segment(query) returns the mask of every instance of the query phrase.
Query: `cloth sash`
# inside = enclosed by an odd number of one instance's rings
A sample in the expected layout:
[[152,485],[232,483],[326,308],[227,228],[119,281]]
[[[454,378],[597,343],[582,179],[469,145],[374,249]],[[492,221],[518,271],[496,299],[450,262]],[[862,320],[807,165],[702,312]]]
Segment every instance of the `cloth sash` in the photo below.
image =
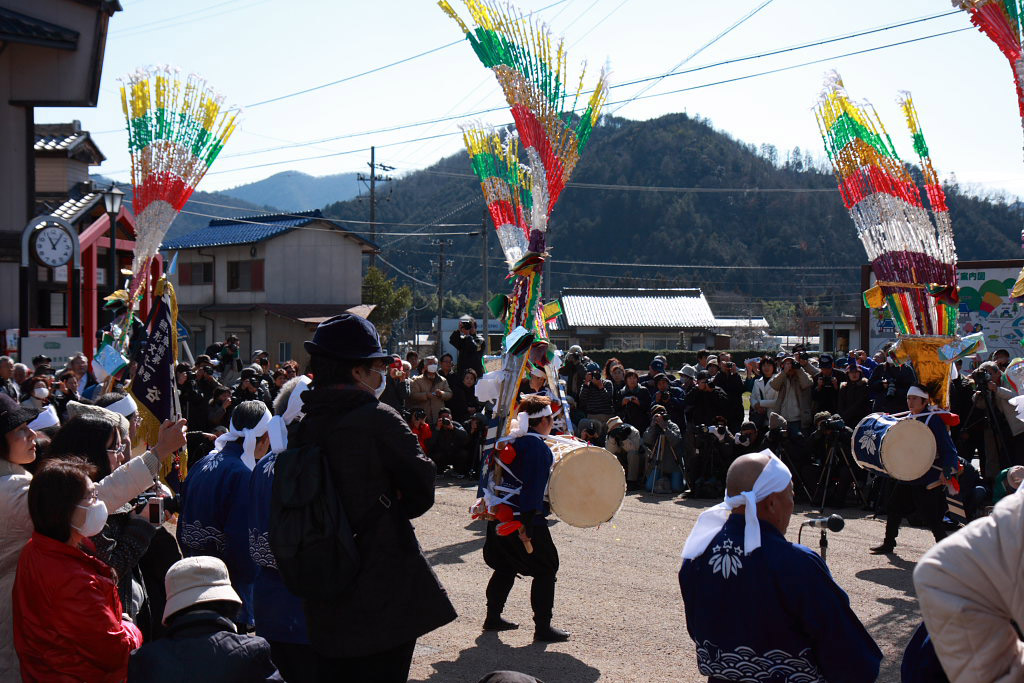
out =
[[308,388],[312,380],[307,376],[302,376],[292,390],[285,410],[282,415],[276,415],[272,417],[268,429],[270,436],[272,452],[279,453],[287,449],[288,444],[287,427],[301,414],[303,405],[302,395]]
[[745,506],[744,554],[749,554],[761,546],[760,524],[757,515],[756,504],[772,494],[785,490],[792,478],[791,473],[784,463],[767,449],[760,453],[769,455],[769,461],[757,479],[752,489],[732,497],[725,496],[723,502],[701,514],[686,541],[682,553],[683,560],[694,559],[702,555],[711,542],[724,526],[735,508]]
[[250,471],[254,469],[256,462],[254,453],[257,440],[268,432],[271,420],[271,416],[268,410],[263,415],[255,428],[237,429],[232,418],[229,430],[215,440],[213,450],[219,452],[229,443],[240,438],[243,440],[243,453],[241,459]]

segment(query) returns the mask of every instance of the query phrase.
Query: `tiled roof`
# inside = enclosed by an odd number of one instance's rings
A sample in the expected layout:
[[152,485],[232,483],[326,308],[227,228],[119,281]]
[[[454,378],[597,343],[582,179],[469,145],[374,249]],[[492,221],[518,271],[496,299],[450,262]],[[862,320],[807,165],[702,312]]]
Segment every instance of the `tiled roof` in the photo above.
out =
[[0,42],[8,41],[71,50],[76,49],[80,33],[76,31],[7,9],[0,7]]
[[624,328],[665,328],[669,329],[712,328],[716,326],[716,320],[703,293],[698,289],[581,289],[563,289],[561,299],[565,327]]
[[34,151],[56,151],[69,150],[88,136],[85,132],[72,132],[67,134],[36,134],[35,138],[34,147]]
[[319,210],[315,210],[294,214],[273,214],[211,220],[208,226],[165,242],[161,247],[165,250],[198,248],[256,243],[270,239],[296,228],[308,224],[323,216]]
[[92,139],[88,131],[82,130],[80,121],[76,120],[71,122],[57,123],[37,123],[34,127],[34,151],[37,156],[54,157],[74,157],[93,165],[97,165],[104,161],[105,157]]
[[39,214],[51,214],[64,219],[73,224],[83,217],[96,203],[102,200],[102,193],[93,189],[91,183],[79,183],[66,195],[51,195],[43,194],[37,195],[36,207]]
[[[208,226],[165,242],[160,249],[166,250],[185,249],[224,246],[256,243],[267,240],[319,220],[326,220],[319,209],[291,214],[269,214],[211,220]],[[335,224],[338,230],[347,233],[375,249],[376,245],[357,234]]]
[[744,328],[766,328],[769,326],[766,319],[762,317],[734,318],[719,318],[716,318],[716,327],[721,328],[729,328],[733,329]]

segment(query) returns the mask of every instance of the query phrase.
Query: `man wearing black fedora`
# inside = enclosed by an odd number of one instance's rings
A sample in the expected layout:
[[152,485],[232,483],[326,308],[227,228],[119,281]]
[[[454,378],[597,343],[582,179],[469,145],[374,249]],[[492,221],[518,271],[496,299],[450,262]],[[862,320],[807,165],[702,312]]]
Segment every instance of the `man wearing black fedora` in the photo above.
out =
[[312,388],[303,394],[303,417],[289,447],[318,445],[327,458],[341,502],[350,520],[374,519],[373,523],[355,537],[362,565],[349,590],[336,599],[304,600],[310,642],[318,656],[323,681],[407,681],[416,638],[453,621],[457,616],[445,590],[422,554],[410,520],[423,514],[434,505],[435,464],[424,455],[418,440],[397,411],[378,400],[386,385],[388,355],[381,348],[377,331],[369,321],[349,313],[323,321],[305,346],[311,357]]

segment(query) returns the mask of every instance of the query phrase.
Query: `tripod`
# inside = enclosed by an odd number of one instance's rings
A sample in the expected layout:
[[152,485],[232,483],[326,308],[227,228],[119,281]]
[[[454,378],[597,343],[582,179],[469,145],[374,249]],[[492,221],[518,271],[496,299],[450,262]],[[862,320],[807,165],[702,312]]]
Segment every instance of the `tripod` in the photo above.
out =
[[831,481],[833,469],[845,467],[851,479],[851,487],[863,505],[867,505],[867,498],[865,494],[857,480],[850,457],[843,448],[839,445],[837,435],[829,437],[829,444],[825,459],[822,464],[822,473],[819,479],[816,490],[820,493],[821,498],[819,507],[823,512],[825,508],[825,502],[828,492],[828,486]]
[[801,492],[805,495],[808,502],[813,503],[814,497],[808,487],[801,473],[801,469],[798,465],[795,459],[791,456],[787,442],[787,437],[783,437],[781,434],[777,437],[769,440],[768,444],[771,448],[789,469],[793,478],[794,488],[797,492]]

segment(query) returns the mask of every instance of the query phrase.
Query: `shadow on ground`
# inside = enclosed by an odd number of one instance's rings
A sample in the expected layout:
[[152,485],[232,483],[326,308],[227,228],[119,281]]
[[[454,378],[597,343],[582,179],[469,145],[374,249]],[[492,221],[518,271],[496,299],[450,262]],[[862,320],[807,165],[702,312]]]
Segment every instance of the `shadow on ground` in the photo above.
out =
[[[456,661],[441,661],[433,664],[434,672],[426,678],[410,680],[421,683],[474,683],[491,671],[508,670],[526,673],[548,683],[564,681],[575,683],[591,683],[601,678],[599,670],[566,653],[547,651],[545,644],[535,643],[521,647],[512,647],[501,641],[499,633],[485,632],[477,637],[473,645],[461,650]],[[524,624],[521,628],[530,627]]]

